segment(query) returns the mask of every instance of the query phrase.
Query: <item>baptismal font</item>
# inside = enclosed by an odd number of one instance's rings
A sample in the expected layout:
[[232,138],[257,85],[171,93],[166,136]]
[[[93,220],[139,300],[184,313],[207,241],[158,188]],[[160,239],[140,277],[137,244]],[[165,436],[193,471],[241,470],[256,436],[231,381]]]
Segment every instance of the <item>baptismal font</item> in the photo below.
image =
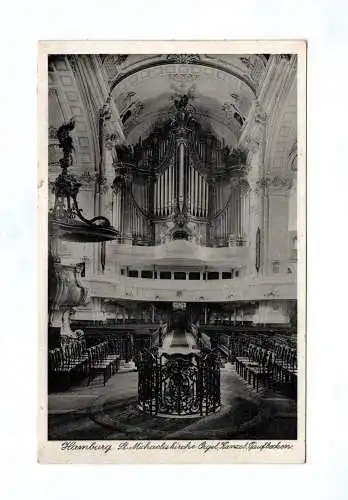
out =
[[188,321],[184,310],[172,311],[170,319],[166,325],[161,325],[160,330],[152,348],[142,352],[138,361],[138,407],[145,413],[163,416],[201,416],[210,414],[219,410],[221,405],[220,390],[220,361],[219,354],[211,349],[209,340],[204,336]]

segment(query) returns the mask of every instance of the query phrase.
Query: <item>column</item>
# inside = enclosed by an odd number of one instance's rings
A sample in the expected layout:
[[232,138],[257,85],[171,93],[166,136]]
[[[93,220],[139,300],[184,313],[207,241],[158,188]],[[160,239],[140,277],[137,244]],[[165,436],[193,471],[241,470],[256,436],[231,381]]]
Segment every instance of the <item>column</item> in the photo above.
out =
[[[265,258],[268,257],[267,270],[268,274],[286,274],[289,255],[289,239],[288,224],[289,190],[291,186],[291,180],[283,179],[279,177],[274,177],[269,179],[267,192],[268,212],[266,215],[267,241],[268,244],[265,253]],[[279,262],[279,265],[272,266],[274,262]]]
[[253,324],[279,324],[286,325],[290,323],[289,311],[288,305],[288,301],[276,300],[271,300],[267,301],[260,301],[257,306],[253,319]]

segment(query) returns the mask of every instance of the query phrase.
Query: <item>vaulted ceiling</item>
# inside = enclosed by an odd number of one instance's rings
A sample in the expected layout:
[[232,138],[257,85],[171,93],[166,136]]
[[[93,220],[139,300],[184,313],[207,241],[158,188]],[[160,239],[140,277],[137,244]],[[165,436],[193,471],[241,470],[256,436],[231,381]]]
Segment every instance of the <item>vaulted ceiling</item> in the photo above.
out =
[[111,97],[119,111],[127,141],[132,144],[138,141],[139,137],[145,138],[155,123],[165,118],[173,107],[173,99],[179,95],[186,94],[198,121],[204,126],[209,127],[218,136],[232,146],[236,145],[251,108],[255,100],[258,87],[264,75],[268,56],[206,55],[183,54],[165,55],[109,55],[101,57],[111,90]]
[[[49,122],[50,130],[49,161],[51,172],[58,171],[60,152],[55,139],[55,129],[73,117],[76,123],[73,135],[76,159],[73,167],[82,174],[97,170],[99,161],[98,122],[100,111],[106,103],[110,103],[112,119],[108,121],[108,133],[116,135],[123,142],[134,144],[141,138],[145,139],[154,125],[166,119],[174,107],[174,99],[185,94],[189,96],[189,104],[203,127],[210,129],[229,146],[236,147],[243,136],[249,133],[248,126],[253,124],[256,100],[266,106],[267,122],[267,149],[264,161],[267,169],[282,170],[296,148],[296,61],[292,59],[263,55],[207,55],[183,54],[121,55],[110,54],[104,55],[52,56],[49,65],[48,81],[49,85]],[[294,78],[288,78],[292,70]]]

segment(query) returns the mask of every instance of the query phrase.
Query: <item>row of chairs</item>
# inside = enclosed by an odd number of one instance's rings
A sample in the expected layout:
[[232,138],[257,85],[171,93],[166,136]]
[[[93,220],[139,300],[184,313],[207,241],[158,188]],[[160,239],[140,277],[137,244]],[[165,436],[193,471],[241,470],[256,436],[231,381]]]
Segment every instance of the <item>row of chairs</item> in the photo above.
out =
[[87,377],[88,377],[88,384],[99,374],[103,374],[104,385],[111,376],[118,371],[120,364],[120,355],[112,352],[107,340],[87,348],[85,339],[80,340],[74,340],[48,352],[48,386],[49,390],[59,390],[67,388]]
[[104,386],[110,377],[113,375],[119,370],[120,366],[120,355],[112,352],[109,345],[107,340],[89,348],[88,351],[89,368],[88,385],[95,376],[101,373],[103,376]]
[[135,335],[131,332],[116,332],[118,333],[104,332],[101,334],[87,334],[87,343],[89,346],[108,341],[109,354],[118,354],[121,360],[129,361],[137,358],[139,352],[143,351],[146,348],[150,348],[152,345],[155,333],[157,329],[154,329],[147,334],[141,335]]
[[230,335],[230,339],[229,343],[232,358],[237,356],[244,355],[248,350],[249,345],[252,344],[260,346],[272,351],[274,351],[279,346],[286,346],[296,351],[296,337],[281,335],[270,336],[262,333],[258,333],[257,335],[245,334],[241,334],[239,333]]
[[250,344],[246,355],[242,356],[237,356],[235,360],[236,372],[258,391],[260,383],[267,387],[274,389],[278,389],[285,391],[291,395],[295,395],[297,390],[297,360],[296,351],[286,346],[278,346],[276,350],[272,351],[258,345]]
[[48,381],[49,389],[53,390],[62,388],[69,387],[88,374],[89,363],[87,351],[83,342],[78,341],[74,341],[57,348],[50,350],[48,354]]

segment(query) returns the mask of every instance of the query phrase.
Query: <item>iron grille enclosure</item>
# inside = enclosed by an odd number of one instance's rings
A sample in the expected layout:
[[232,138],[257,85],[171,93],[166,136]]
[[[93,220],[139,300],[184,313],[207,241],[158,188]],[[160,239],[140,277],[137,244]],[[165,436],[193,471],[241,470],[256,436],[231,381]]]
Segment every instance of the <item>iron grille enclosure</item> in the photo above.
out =
[[207,353],[170,354],[164,353],[160,354],[148,352],[142,354],[138,362],[138,406],[144,412],[152,415],[185,417],[190,415],[195,416],[202,416],[217,412],[221,406],[220,379],[220,359],[218,353],[214,352]]

